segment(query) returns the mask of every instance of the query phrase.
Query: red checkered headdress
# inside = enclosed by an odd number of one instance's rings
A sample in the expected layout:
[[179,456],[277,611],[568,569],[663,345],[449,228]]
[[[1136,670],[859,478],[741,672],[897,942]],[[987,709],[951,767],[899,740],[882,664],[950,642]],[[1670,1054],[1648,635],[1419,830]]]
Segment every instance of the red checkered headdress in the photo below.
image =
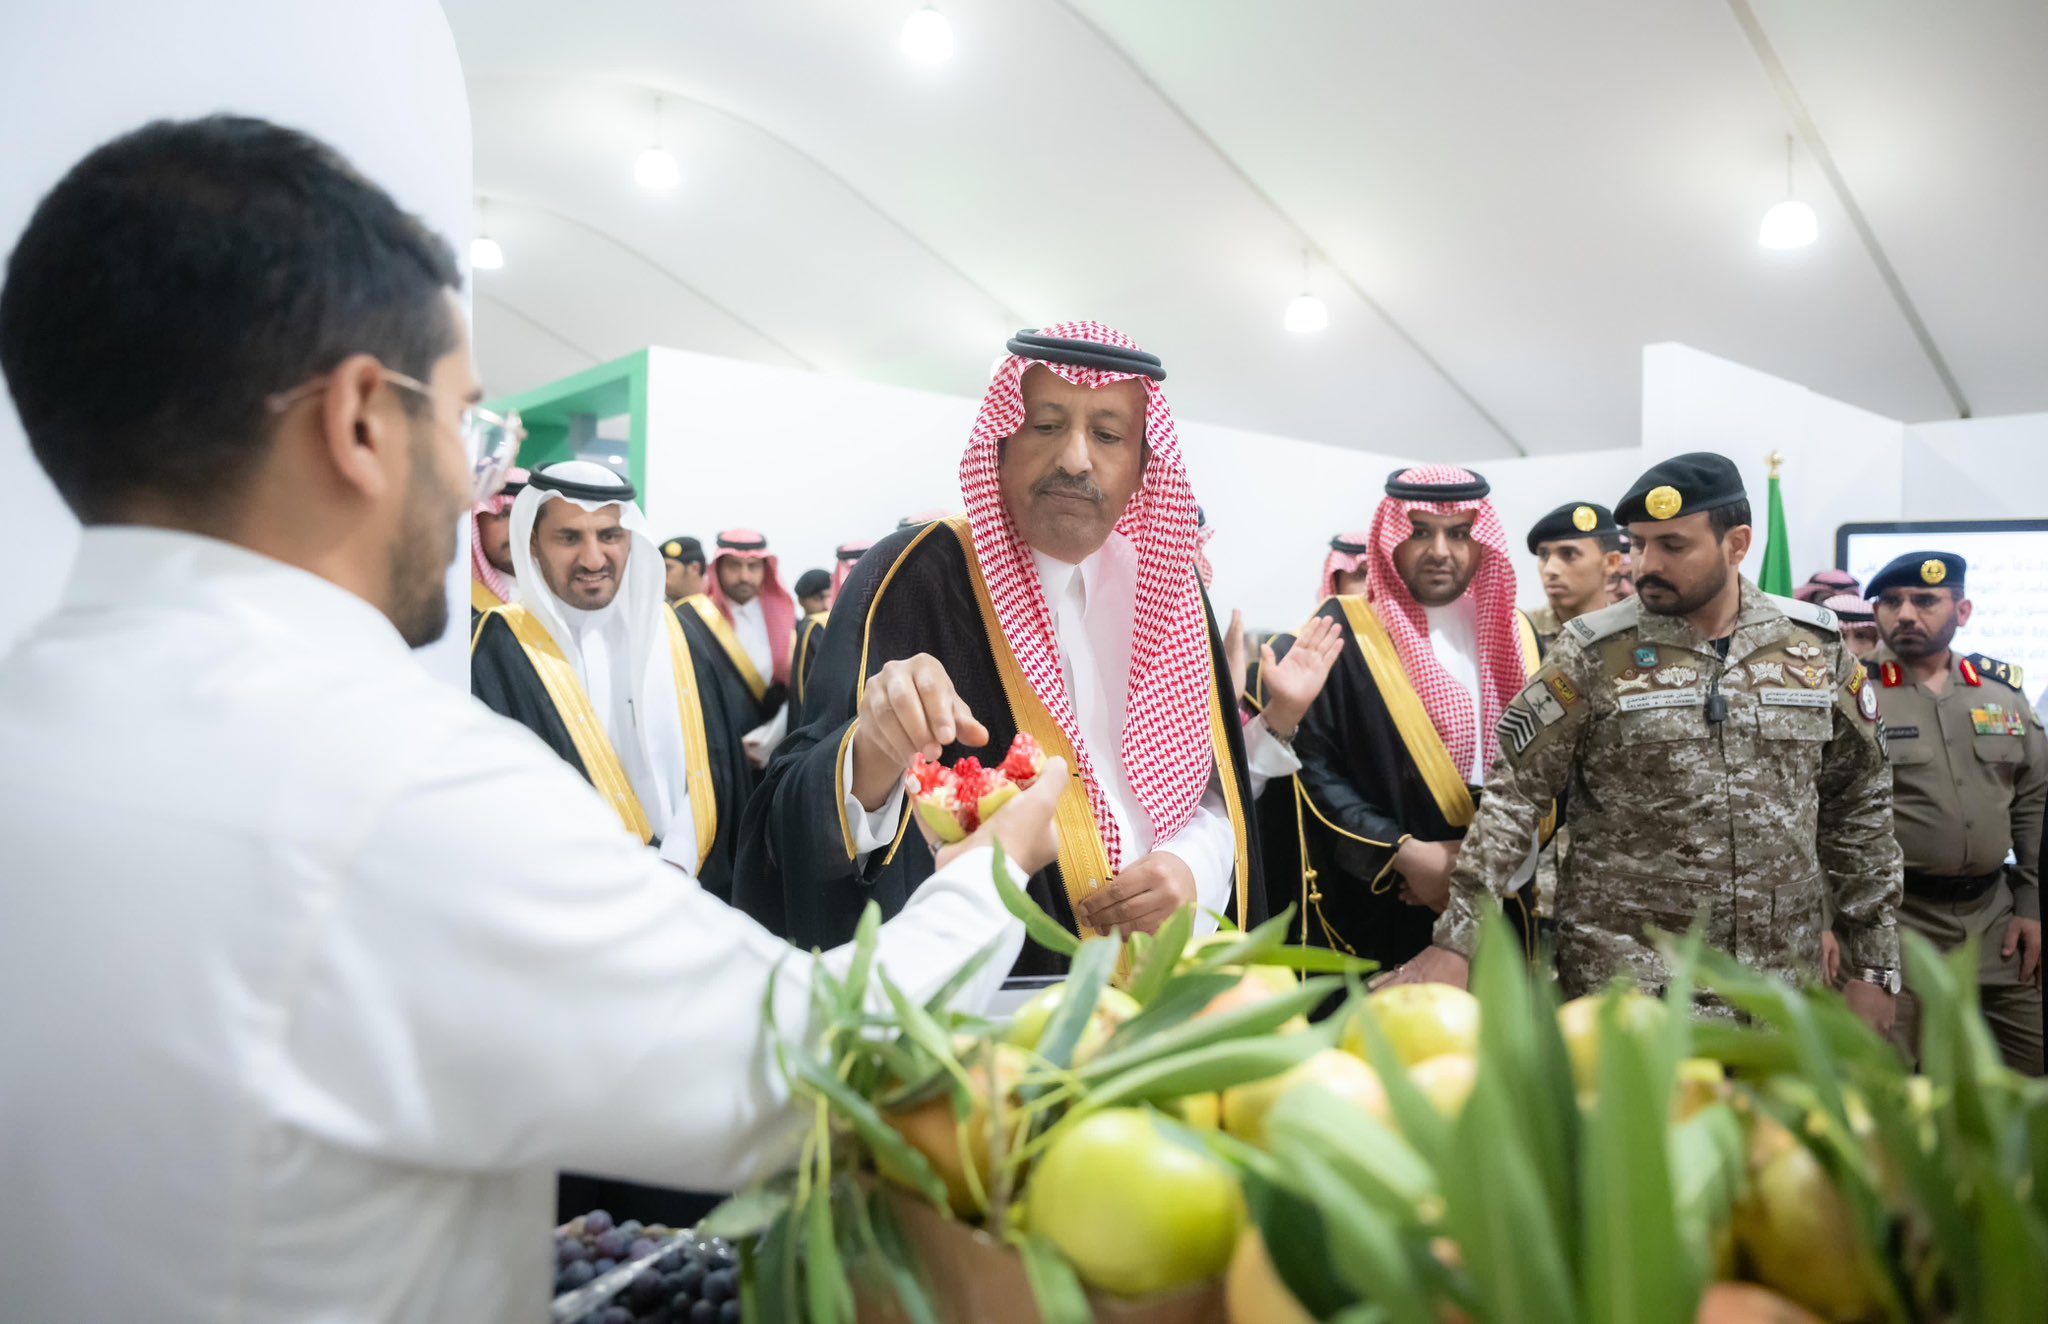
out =
[[1319,602],[1337,594],[1337,576],[1354,574],[1368,561],[1371,545],[1371,535],[1366,532],[1341,533],[1331,539],[1330,550],[1324,563],[1318,595]]
[[772,684],[788,685],[797,610],[795,600],[779,579],[779,559],[770,552],[764,535],[755,530],[731,529],[717,535],[715,550],[708,567],[707,592],[728,620],[733,619],[733,605],[725,593],[716,572],[721,562],[728,559],[759,560],[765,563],[766,570],[759,596],[774,661]]
[[[974,543],[999,623],[1029,683],[1073,744],[1112,871],[1125,867],[1124,844],[1109,812],[1067,694],[1053,618],[1030,552],[1003,502],[999,474],[1000,447],[1024,424],[1026,415],[1020,383],[1027,368],[1039,363],[1070,383],[1096,389],[1133,378],[1143,382],[1147,399],[1145,432],[1148,454],[1141,485],[1115,527],[1137,550],[1138,569],[1127,708],[1121,751],[1129,784],[1161,842],[1180,830],[1195,813],[1215,764],[1209,727],[1212,675],[1209,633],[1197,577],[1197,504],[1185,469],[1170,408],[1155,378],[1164,375],[1128,336],[1096,322],[1053,325],[1012,342],[1013,352],[996,366],[960,467],[961,484]],[[1029,340],[1090,342],[1105,347],[1098,367],[1031,357]],[[1133,354],[1150,361],[1151,370],[1129,364]]]
[[835,551],[835,561],[831,583],[831,598],[835,606],[842,587],[853,569],[872,544],[866,540],[841,544]]
[[[1440,501],[1410,500],[1388,495],[1378,507],[1369,538],[1368,596],[1398,650],[1403,667],[1461,775],[1471,768],[1475,740],[1483,742],[1484,765],[1490,767],[1498,752],[1497,726],[1505,706],[1525,686],[1527,673],[1515,618],[1515,581],[1505,533],[1493,505],[1482,496]],[[1482,729],[1474,730],[1472,708],[1466,691],[1442,669],[1429,640],[1426,614],[1396,570],[1391,553],[1411,535],[1410,511],[1441,515],[1474,514],[1473,537],[1481,549],[1481,561],[1465,593],[1475,604]],[[1474,473],[1452,465],[1417,465],[1396,473],[1389,485],[1485,487]]]
[[473,505],[471,515],[472,520],[471,541],[473,579],[482,584],[501,602],[510,602],[513,589],[505,577],[488,559],[483,551],[477,517],[485,514],[502,516],[508,514],[518,495],[527,485],[530,476],[526,469],[515,468],[508,471],[506,484],[497,494]]

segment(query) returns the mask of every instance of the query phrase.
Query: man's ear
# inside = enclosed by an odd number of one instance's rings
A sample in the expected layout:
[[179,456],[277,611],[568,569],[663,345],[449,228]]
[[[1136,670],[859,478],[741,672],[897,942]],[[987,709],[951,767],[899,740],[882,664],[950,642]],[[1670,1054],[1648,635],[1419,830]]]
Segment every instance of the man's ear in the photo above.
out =
[[1956,605],[1956,617],[1958,627],[1967,626],[1973,611],[1973,603],[1968,598],[1960,598]]
[[1753,528],[1748,525],[1739,525],[1727,531],[1725,538],[1726,548],[1731,566],[1738,565],[1745,559],[1752,545],[1753,539]]
[[1626,563],[1626,555],[1617,549],[1605,553],[1603,559],[1604,573],[1607,577],[1611,577],[1620,572]]
[[392,409],[381,363],[374,356],[359,354],[346,358],[330,372],[317,417],[322,431],[320,453],[339,483],[364,498],[374,499],[387,494],[393,462],[409,444],[402,412]]

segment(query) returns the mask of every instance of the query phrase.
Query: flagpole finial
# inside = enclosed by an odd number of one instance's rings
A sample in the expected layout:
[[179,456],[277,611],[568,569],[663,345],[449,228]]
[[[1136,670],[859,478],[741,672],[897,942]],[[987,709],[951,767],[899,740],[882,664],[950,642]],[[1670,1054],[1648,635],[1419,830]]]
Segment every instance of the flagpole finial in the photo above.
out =
[[1767,457],[1769,479],[1779,479],[1783,460],[1783,455],[1774,449]]

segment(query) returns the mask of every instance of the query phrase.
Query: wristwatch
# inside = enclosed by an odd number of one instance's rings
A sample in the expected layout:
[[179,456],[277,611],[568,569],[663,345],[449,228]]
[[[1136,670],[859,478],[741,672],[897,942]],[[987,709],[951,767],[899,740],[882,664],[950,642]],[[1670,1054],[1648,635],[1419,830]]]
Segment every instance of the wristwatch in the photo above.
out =
[[1895,996],[1901,992],[1901,983],[1899,971],[1895,969],[1864,968],[1853,973],[1852,978],[1874,985]]

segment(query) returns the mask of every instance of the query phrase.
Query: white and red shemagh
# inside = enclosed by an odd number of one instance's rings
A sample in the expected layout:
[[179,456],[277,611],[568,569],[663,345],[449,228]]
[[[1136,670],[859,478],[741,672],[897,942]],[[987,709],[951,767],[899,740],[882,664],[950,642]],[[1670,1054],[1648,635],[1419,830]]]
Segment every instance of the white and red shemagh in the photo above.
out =
[[[1472,767],[1475,740],[1483,741],[1484,765],[1490,767],[1498,752],[1497,726],[1503,710],[1525,685],[1527,672],[1515,620],[1515,580],[1504,531],[1493,505],[1485,499],[1444,502],[1411,501],[1389,497],[1380,502],[1369,538],[1368,596],[1397,648],[1403,667],[1457,768],[1463,771]],[[1474,514],[1473,537],[1481,549],[1481,561],[1465,593],[1475,603],[1482,730],[1475,730],[1471,696],[1441,668],[1430,642],[1426,614],[1396,570],[1391,553],[1412,534],[1410,511],[1441,515]],[[1470,471],[1447,465],[1417,465],[1400,472],[1400,482],[1449,485],[1476,481]]]
[[852,570],[872,544],[866,540],[841,544],[835,551],[835,562],[831,582],[831,599],[836,604],[838,596]]
[[797,609],[794,599],[779,577],[779,558],[767,551],[766,536],[754,530],[733,529],[721,532],[708,566],[707,592],[729,622],[733,620],[733,604],[724,592],[717,573],[718,566],[726,559],[759,560],[765,563],[764,581],[758,595],[774,661],[772,684],[788,685]]
[[525,469],[514,469],[508,472],[506,489],[472,506],[471,553],[473,579],[482,584],[501,601],[510,601],[513,592],[505,576],[486,557],[481,546],[482,538],[476,517],[486,514],[503,516],[509,512],[519,491],[526,485],[528,474]]
[[[1337,594],[1337,577],[1341,574],[1346,575],[1355,574],[1368,560],[1370,550],[1361,550],[1355,553],[1346,552],[1333,545],[1326,557],[1317,597],[1319,603]],[[1364,549],[1369,549],[1371,536],[1368,532],[1340,533],[1333,542],[1341,542]]]
[[[1212,673],[1209,635],[1197,578],[1197,504],[1182,458],[1170,408],[1157,382],[1137,374],[1055,363],[1041,364],[1064,380],[1093,389],[1136,378],[1147,391],[1145,435],[1149,453],[1140,487],[1115,527],[1136,549],[1138,565],[1129,686],[1121,749],[1127,781],[1161,843],[1188,823],[1204,794],[1214,766],[1210,729]],[[1012,354],[996,365],[959,472],[976,551],[999,622],[1026,678],[1075,748],[1111,870],[1124,868],[1124,844],[1109,812],[1067,692],[1053,618],[1030,552],[1003,503],[999,473],[1000,448],[1026,421],[1020,378],[1037,361]],[[1095,322],[1076,322],[1041,328],[1039,335],[1137,349],[1128,336]]]

